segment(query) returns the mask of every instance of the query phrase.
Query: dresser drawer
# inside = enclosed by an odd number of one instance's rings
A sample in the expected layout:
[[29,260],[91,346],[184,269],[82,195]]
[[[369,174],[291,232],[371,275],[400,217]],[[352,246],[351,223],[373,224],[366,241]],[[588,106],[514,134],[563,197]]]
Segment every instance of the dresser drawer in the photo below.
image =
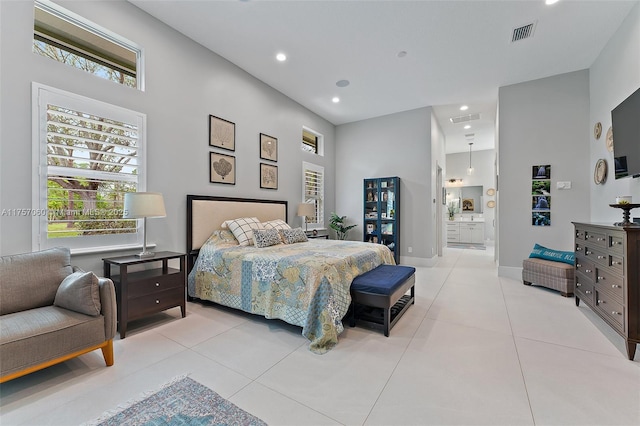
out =
[[596,231],[587,230],[585,233],[585,240],[587,244],[604,248],[608,247],[607,246],[607,237],[605,233]]
[[579,241],[585,241],[585,229],[576,226],[575,233],[575,238],[576,242]]
[[182,304],[185,298],[185,288],[183,286],[179,288],[173,288],[144,296],[133,298],[128,301],[128,318],[129,320],[145,316],[154,313],[159,312],[172,307],[179,306]]
[[624,282],[622,277],[612,273],[607,270],[603,268],[596,268],[596,289],[599,291],[605,291],[610,293],[616,297],[620,302],[623,302],[624,292]]
[[614,297],[605,292],[600,292],[596,290],[596,297],[595,299],[596,303],[595,308],[611,320],[613,326],[622,332],[624,331],[625,315],[624,306],[613,298]]
[[610,268],[614,271],[620,273],[618,274],[623,274],[624,257],[621,255],[613,254],[609,254],[608,257],[608,262],[607,263]]
[[623,244],[624,238],[623,234],[613,233],[608,236],[607,244],[611,251],[614,251],[619,254],[623,253],[624,242]]
[[576,262],[575,267],[576,271],[581,273],[587,277],[593,282],[595,281],[595,264],[589,260],[581,256],[576,258]]
[[577,273],[575,277],[575,290],[576,296],[585,301],[589,304],[593,304],[594,296],[594,286],[592,281],[581,274]]
[[160,275],[142,278],[141,279],[129,280],[128,294],[130,299],[154,293],[172,288],[184,287],[185,279],[184,272],[170,268],[168,275]]
[[594,248],[593,246],[587,245],[584,249],[584,257],[595,263],[600,265],[607,266],[608,261],[606,252],[604,249]]

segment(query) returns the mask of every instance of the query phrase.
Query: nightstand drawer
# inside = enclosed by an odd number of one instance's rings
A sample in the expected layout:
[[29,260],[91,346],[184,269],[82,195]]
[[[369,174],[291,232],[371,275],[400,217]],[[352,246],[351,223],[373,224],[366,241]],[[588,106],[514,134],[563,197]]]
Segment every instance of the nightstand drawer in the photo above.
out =
[[172,288],[180,287],[184,288],[185,277],[183,272],[176,269],[169,268],[167,275],[160,275],[137,279],[129,279],[129,299],[151,294]]
[[153,294],[130,299],[128,303],[128,318],[129,320],[141,317],[167,309],[172,307],[181,306],[185,299],[185,290],[184,286],[179,288],[172,288],[164,291],[160,291]]

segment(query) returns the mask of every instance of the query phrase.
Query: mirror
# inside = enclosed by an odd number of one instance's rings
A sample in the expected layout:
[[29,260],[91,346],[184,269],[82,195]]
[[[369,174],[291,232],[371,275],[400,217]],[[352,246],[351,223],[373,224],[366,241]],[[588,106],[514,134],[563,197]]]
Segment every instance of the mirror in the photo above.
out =
[[446,188],[446,200],[448,207],[452,204],[456,209],[456,213],[468,214],[473,213],[483,213],[483,192],[484,194],[483,186],[464,186],[460,187],[450,187]]

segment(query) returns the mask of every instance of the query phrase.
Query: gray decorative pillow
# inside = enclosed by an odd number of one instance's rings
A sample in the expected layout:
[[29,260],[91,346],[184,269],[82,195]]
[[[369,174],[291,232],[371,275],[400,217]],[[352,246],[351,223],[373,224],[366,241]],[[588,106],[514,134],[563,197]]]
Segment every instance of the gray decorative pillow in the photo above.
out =
[[259,248],[267,247],[279,244],[282,242],[280,235],[277,229],[267,229],[263,230],[253,229],[253,242],[256,247]]
[[101,307],[99,292],[98,277],[92,272],[77,271],[67,276],[62,282],[58,288],[54,301],[54,305],[63,308],[82,313],[87,315],[96,316],[100,315]]
[[287,244],[291,244],[299,242],[304,242],[308,241],[307,237],[303,229],[299,228],[295,228],[287,230],[279,230],[281,236],[283,241]]

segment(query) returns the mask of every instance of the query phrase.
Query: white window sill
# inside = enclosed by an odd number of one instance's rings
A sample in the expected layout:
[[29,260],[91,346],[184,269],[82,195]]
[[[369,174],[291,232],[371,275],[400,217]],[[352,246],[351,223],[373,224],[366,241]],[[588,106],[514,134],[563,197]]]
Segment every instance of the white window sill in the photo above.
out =
[[[128,245],[118,245],[102,247],[98,247],[78,248],[70,250],[71,255],[80,255],[102,253],[107,253],[121,251],[136,250],[141,250],[143,246],[140,244],[130,244]],[[147,249],[156,247],[156,243],[147,243]]]

